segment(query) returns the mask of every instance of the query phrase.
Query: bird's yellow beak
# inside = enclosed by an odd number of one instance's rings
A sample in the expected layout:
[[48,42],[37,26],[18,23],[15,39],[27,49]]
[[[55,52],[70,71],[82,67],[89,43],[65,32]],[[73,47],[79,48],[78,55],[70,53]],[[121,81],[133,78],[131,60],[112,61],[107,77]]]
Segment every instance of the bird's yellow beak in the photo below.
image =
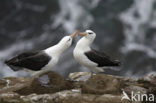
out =
[[69,35],[72,37],[70,38],[74,38],[78,33],[79,35],[79,31],[77,29],[73,34]]
[[83,36],[87,35],[87,32],[83,32],[78,34],[79,36]]

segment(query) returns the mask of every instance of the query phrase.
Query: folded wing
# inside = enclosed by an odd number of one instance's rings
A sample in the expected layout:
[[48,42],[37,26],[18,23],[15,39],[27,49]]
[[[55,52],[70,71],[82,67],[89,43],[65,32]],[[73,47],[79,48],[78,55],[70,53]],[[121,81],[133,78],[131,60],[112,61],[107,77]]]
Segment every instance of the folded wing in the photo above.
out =
[[117,60],[113,60],[103,52],[97,51],[93,49],[92,50],[85,53],[85,54],[89,60],[91,60],[93,62],[97,63],[98,67],[111,66],[120,66],[121,63]]

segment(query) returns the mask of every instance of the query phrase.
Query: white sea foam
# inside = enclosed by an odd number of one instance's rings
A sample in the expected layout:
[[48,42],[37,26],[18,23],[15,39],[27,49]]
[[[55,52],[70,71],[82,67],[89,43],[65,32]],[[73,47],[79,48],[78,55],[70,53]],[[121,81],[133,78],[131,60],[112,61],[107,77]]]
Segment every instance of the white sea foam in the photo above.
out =
[[[154,43],[153,45],[148,45],[144,42],[146,42],[146,36],[147,36],[146,32],[148,28],[151,27],[156,27],[156,22],[152,22],[155,21],[156,21],[156,19],[155,18],[151,18],[151,16],[156,14],[153,10],[153,8],[155,0],[134,0],[134,4],[126,11],[122,13],[121,13],[120,17],[122,22],[124,22],[124,24],[129,25],[124,29],[125,35],[125,43],[124,47],[121,48],[121,51],[126,54],[127,53],[135,50],[145,52],[148,56],[152,58],[156,58],[156,52],[154,47]],[[144,25],[148,25],[149,27],[144,27]],[[156,43],[156,42],[152,41],[150,42]]]

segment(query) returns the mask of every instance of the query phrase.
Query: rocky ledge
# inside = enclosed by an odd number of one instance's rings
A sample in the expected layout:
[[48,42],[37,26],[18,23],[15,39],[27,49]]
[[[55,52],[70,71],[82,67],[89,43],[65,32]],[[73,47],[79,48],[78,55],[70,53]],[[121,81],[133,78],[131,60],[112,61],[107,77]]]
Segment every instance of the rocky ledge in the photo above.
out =
[[81,72],[71,73],[68,78],[69,79],[65,79],[61,76],[54,72],[49,72],[41,75],[37,78],[8,77],[0,80],[0,103],[156,103],[156,74],[150,74],[145,76],[141,78],[135,78],[121,77],[104,74],[100,74],[92,75],[90,73],[86,72]]

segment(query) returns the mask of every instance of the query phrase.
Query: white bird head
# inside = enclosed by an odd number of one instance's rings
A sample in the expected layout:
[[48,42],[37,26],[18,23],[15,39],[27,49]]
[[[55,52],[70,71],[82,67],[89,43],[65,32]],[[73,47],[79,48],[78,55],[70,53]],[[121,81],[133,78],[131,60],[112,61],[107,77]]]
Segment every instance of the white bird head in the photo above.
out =
[[78,34],[79,36],[83,36],[88,39],[93,40],[95,39],[96,35],[96,33],[91,30],[86,30],[86,31]]
[[67,48],[71,46],[73,38],[78,34],[78,31],[77,31],[72,34],[68,36],[63,37],[60,42],[59,44],[61,44],[65,47]]

